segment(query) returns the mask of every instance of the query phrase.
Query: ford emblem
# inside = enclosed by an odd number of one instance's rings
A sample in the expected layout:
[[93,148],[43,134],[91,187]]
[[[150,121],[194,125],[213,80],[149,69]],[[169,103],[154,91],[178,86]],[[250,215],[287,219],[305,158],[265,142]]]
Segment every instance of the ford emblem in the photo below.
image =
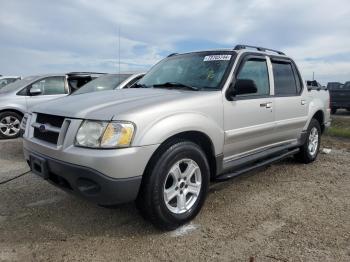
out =
[[43,124],[39,126],[39,131],[42,133],[44,133],[48,130],[46,130],[46,126]]

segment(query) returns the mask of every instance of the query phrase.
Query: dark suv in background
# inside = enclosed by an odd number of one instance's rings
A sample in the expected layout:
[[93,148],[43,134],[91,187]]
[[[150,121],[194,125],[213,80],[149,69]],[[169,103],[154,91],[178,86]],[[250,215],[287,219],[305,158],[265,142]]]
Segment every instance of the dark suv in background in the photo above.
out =
[[344,84],[342,84],[338,82],[334,82],[328,83],[327,88],[329,89],[331,101],[331,113],[334,114],[336,113],[338,109],[346,109],[350,112],[350,81],[349,81]]

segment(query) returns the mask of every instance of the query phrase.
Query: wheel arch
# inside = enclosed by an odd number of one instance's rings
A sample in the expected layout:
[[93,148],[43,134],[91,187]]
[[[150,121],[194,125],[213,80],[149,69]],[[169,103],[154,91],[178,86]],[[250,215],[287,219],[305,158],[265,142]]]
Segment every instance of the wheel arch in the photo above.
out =
[[183,140],[192,142],[199,146],[203,151],[207,159],[209,165],[210,171],[210,178],[214,178],[217,172],[218,166],[216,160],[214,144],[208,135],[200,131],[191,130],[182,132],[169,136],[166,140],[162,142],[152,155],[146,166],[144,171],[143,180],[147,174],[153,166],[161,153],[163,152],[170,146],[178,141],[183,141]]
[[323,111],[321,110],[319,110],[314,113],[312,118],[310,119],[316,119],[319,123],[321,128],[321,132],[323,133],[325,129],[324,118],[325,117]]
[[10,108],[8,109],[2,109],[1,108],[0,113],[8,112],[12,112],[18,114],[22,117],[24,116],[24,113],[21,111],[17,109],[14,109]]
[[303,130],[307,130],[311,121],[312,118],[316,119],[319,123],[320,124],[322,133],[324,132],[326,127],[325,125],[325,121],[327,117],[326,114],[325,110],[325,106],[321,99],[316,99],[311,102],[310,101],[308,112],[308,120],[306,124],[303,129]]

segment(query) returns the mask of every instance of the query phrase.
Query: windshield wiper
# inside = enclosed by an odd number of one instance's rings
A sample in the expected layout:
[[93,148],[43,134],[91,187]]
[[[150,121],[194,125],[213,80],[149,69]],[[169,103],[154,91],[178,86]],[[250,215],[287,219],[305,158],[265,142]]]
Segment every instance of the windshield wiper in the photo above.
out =
[[136,84],[132,85],[132,88],[150,88],[146,85],[144,84],[134,83]]
[[157,84],[153,85],[154,88],[161,87],[172,87],[177,88],[175,87],[190,89],[190,90],[199,91],[200,89],[200,88],[176,82],[165,82],[167,83]]

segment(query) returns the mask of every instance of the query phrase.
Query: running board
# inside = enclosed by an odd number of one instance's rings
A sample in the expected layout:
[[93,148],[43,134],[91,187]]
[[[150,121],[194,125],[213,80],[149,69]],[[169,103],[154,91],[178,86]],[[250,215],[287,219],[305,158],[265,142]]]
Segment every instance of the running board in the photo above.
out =
[[298,148],[292,150],[277,156],[263,160],[252,165],[241,168],[229,173],[225,173],[215,178],[216,181],[224,181],[240,175],[247,172],[251,171],[260,167],[262,167],[268,164],[270,164],[295,154],[299,152],[301,150]]

